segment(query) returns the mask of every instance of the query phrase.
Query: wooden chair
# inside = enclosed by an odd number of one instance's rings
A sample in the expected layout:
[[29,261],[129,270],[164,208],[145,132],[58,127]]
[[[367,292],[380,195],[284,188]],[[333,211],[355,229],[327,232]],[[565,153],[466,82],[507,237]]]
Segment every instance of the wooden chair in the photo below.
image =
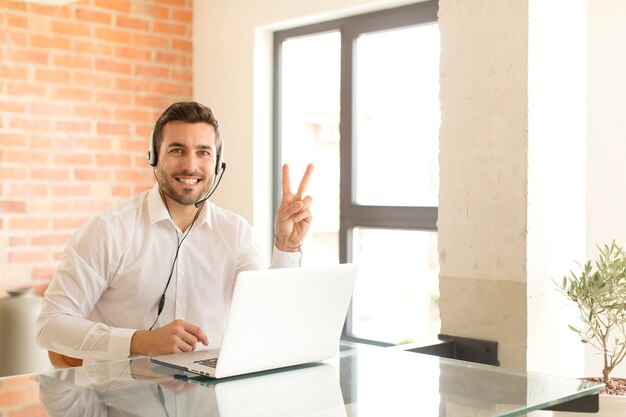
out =
[[56,368],[68,368],[73,367],[82,366],[84,360],[80,359],[71,357],[63,355],[53,351],[48,351],[48,356],[52,365]]

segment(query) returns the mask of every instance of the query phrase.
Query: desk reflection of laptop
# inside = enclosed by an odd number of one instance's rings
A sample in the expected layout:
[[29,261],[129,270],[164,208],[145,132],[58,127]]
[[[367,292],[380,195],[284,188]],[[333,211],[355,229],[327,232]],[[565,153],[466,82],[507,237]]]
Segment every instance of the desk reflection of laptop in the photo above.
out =
[[155,363],[215,378],[221,378],[320,361],[333,357],[338,349],[341,332],[356,280],[357,266],[352,263],[319,267],[292,268],[246,271],[239,274],[236,280],[229,314],[227,318],[222,346],[219,350],[212,349],[160,356],[150,359]]
[[160,382],[148,381],[131,381],[101,384],[89,387],[77,385],[70,380],[64,380],[44,375],[39,377],[41,400],[50,416],[77,417],[89,416],[98,417],[161,417],[175,416],[224,417],[271,416],[346,417],[346,409],[344,405],[337,370],[329,364],[321,364],[307,367],[231,379],[219,380],[200,377],[190,378],[187,383],[179,381],[185,388],[181,390],[173,390],[164,385],[166,377],[159,377]]
[[267,374],[223,380],[216,380],[199,377],[188,381],[214,388],[215,400],[220,417],[228,417],[269,416],[275,417],[290,416],[308,416],[343,417],[347,415],[339,383],[338,372],[334,367],[328,364],[321,364],[302,368],[275,372]]

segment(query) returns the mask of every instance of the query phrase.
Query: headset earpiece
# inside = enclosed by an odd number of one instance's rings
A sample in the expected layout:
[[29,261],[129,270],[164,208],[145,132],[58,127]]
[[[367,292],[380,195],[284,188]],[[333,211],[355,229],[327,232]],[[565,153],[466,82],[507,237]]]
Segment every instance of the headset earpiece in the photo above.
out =
[[225,163],[223,161],[224,146],[224,142],[225,141],[221,140],[221,144],[217,155],[215,169],[215,173],[216,177],[220,175],[223,171],[225,167]]
[[155,139],[154,134],[155,130],[153,127],[152,132],[150,138],[150,144],[149,149],[147,153],[147,159],[149,163],[153,167],[157,165],[157,155],[155,143]]

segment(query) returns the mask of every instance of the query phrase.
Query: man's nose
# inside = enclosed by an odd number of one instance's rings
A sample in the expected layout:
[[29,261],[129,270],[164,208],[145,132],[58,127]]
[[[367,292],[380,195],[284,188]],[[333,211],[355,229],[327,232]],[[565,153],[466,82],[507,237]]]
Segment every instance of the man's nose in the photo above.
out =
[[197,168],[199,161],[199,157],[193,152],[187,152],[183,158],[183,168],[189,171],[193,171]]

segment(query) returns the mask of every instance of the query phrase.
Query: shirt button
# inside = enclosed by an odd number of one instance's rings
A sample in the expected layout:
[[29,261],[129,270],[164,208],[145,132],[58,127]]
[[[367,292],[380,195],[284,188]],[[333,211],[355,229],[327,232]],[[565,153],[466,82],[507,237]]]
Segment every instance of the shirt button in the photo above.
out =
[[186,272],[182,271],[180,272],[181,276],[184,276],[186,274],[184,273]]

